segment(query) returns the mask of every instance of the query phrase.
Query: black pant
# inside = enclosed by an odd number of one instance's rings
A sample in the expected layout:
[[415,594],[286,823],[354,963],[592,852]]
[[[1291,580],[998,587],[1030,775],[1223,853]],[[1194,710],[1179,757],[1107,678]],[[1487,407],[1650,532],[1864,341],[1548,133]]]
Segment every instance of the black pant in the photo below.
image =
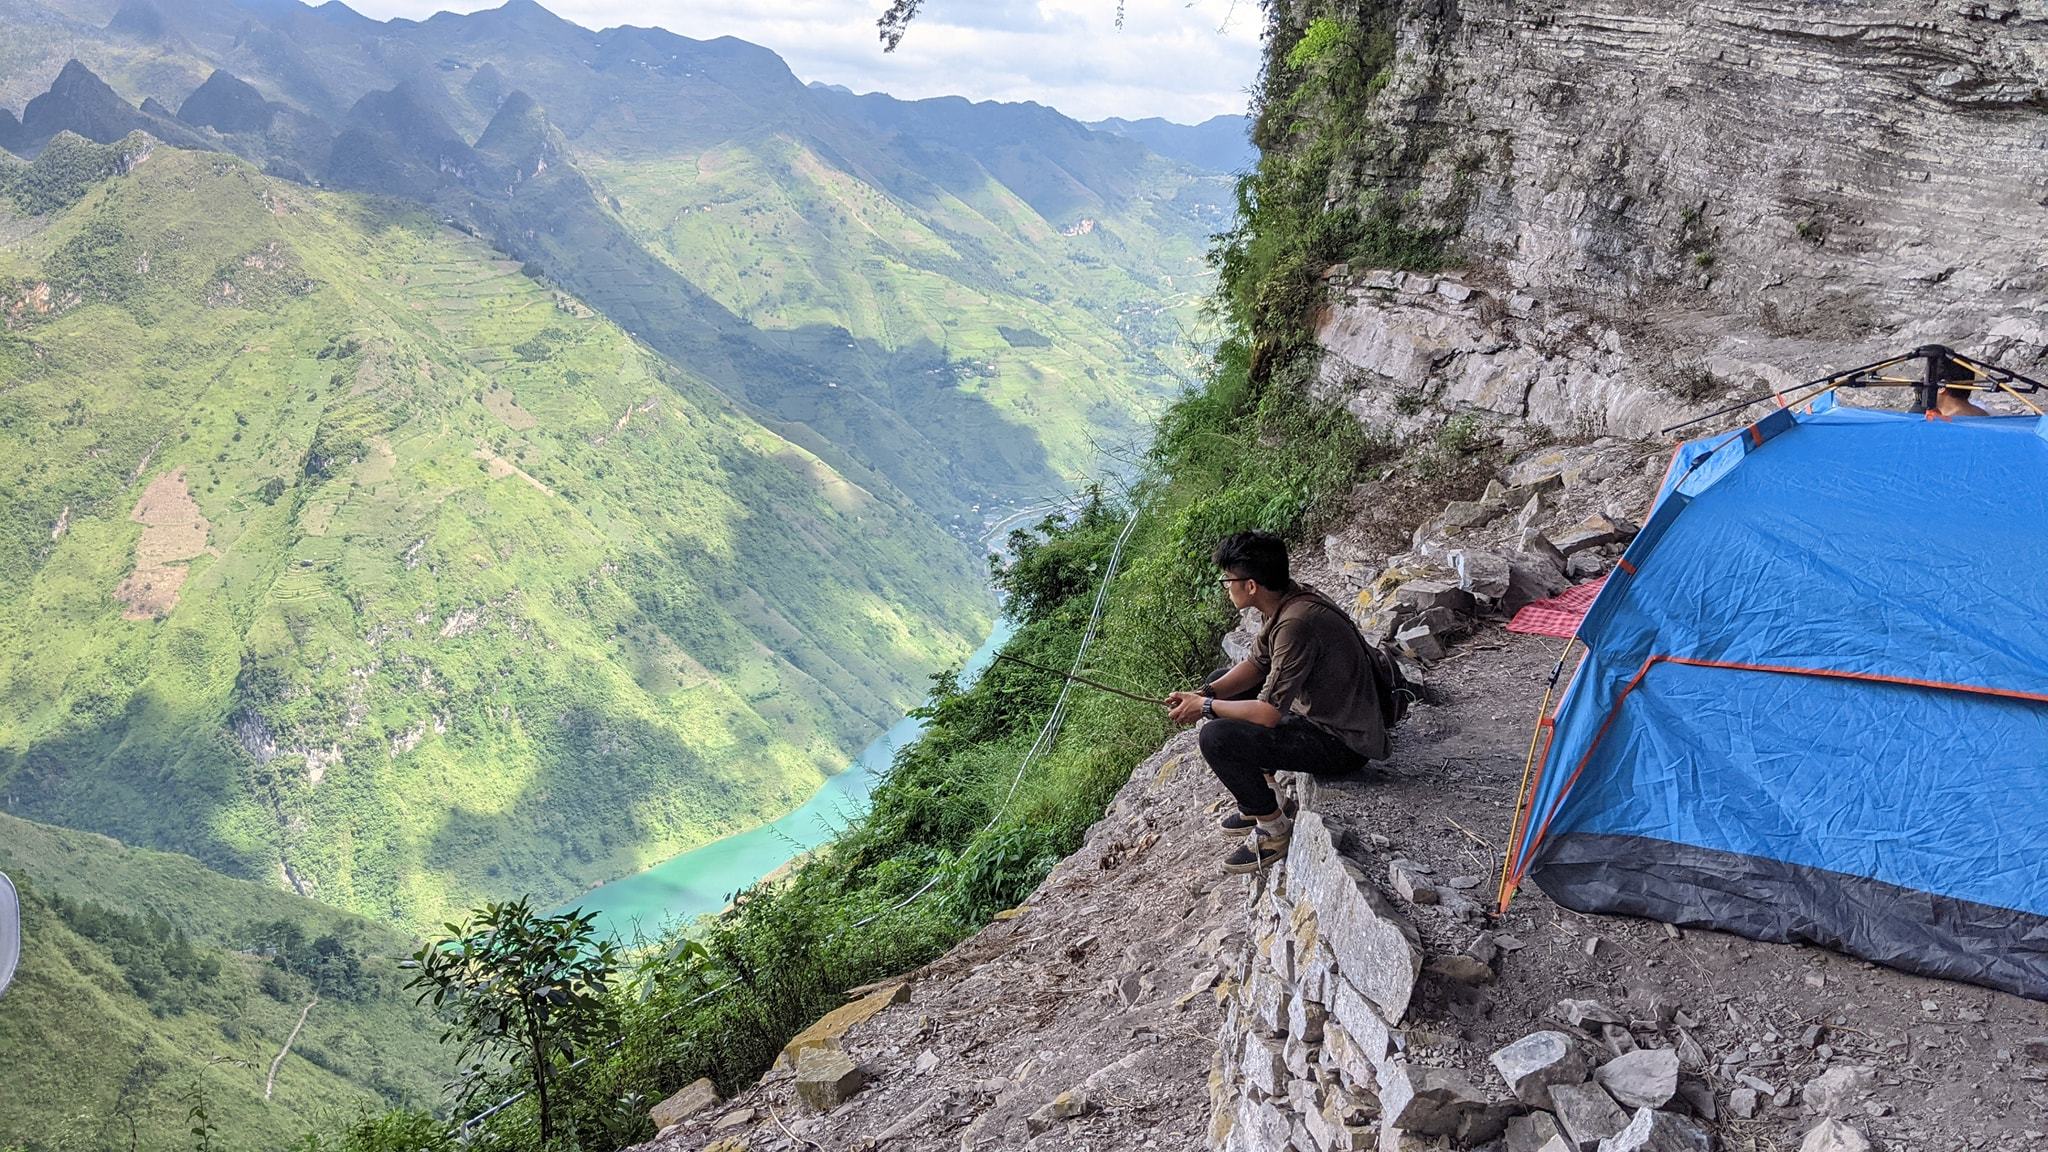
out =
[[1245,720],[1220,718],[1204,721],[1197,735],[1201,753],[1222,784],[1235,796],[1240,812],[1250,816],[1263,816],[1279,811],[1279,801],[1265,779],[1267,773],[1285,770],[1321,776],[1349,772],[1363,764],[1365,759],[1336,737],[1299,716],[1289,715],[1271,729]]

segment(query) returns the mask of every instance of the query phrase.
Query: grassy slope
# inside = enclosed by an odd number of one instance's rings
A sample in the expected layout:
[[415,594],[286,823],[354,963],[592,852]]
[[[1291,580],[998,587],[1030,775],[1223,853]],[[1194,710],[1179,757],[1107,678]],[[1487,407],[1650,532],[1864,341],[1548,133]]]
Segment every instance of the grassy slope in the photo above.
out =
[[580,158],[618,202],[625,222],[671,264],[726,307],[766,330],[831,325],[890,349],[929,341],[966,367],[964,385],[1034,432],[1056,469],[1071,478],[1100,466],[1102,442],[1129,439],[1184,379],[1187,330],[1209,283],[1201,254],[1204,234],[1220,224],[1202,205],[1215,197],[1159,164],[1157,199],[1134,202],[1115,216],[1050,222],[991,178],[969,196],[933,190],[922,203],[911,204],[795,135],[781,134],[732,141],[683,157]]
[[[0,816],[0,866],[25,887],[25,949],[17,978],[0,1004],[0,1066],[8,1070],[9,1091],[0,1094],[0,1145],[73,1150],[128,1148],[131,1117],[145,1149],[189,1148],[181,1096],[198,1084],[229,1147],[281,1147],[309,1126],[393,1103],[429,1104],[438,1096],[447,1060],[430,1022],[399,987],[390,958],[411,950],[412,943],[398,932],[285,893],[220,876],[187,858],[123,847],[105,838]],[[160,1015],[134,991],[106,947],[75,932],[47,903],[50,896],[164,913],[221,963],[221,974],[186,1011]],[[279,1067],[273,1099],[262,1100],[267,1073],[311,993],[302,980],[286,979],[281,1000],[260,989],[268,961],[231,950],[244,944],[250,922],[292,919],[312,934],[339,933],[370,958],[379,981],[376,994],[354,1001],[326,997],[308,1013],[305,1029]]]
[[[937,532],[751,423],[605,322],[418,213],[285,186],[229,159],[164,150],[47,221],[7,221],[28,237],[0,256],[12,303],[43,283],[84,285],[79,306],[0,337],[0,483],[13,493],[0,534],[0,791],[16,812],[188,852],[233,873],[277,880],[281,861],[322,900],[418,925],[483,896],[524,890],[555,899],[796,803],[870,726],[911,700],[915,675],[961,653],[986,616],[969,562]],[[175,605],[158,618],[128,619],[114,594],[152,545],[130,511],[181,477],[206,524]]]

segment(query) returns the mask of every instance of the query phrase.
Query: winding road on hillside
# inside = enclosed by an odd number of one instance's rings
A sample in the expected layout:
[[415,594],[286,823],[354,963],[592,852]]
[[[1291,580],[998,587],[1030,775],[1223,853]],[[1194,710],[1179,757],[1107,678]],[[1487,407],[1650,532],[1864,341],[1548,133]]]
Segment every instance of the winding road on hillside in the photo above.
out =
[[266,1081],[264,1098],[267,1102],[272,1098],[276,1077],[283,1062],[303,1030],[311,1010],[319,1001],[316,993],[303,1008],[295,1026],[277,1055],[271,1063]]
[[11,881],[4,873],[0,873],[0,995],[4,993],[12,979],[18,963],[20,950],[20,924],[19,903],[16,891]]

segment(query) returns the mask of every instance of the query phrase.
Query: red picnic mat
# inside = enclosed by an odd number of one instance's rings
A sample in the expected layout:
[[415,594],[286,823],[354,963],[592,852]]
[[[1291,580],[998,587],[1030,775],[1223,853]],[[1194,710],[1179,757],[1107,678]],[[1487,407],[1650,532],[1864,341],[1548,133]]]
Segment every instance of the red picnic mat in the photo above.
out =
[[1574,636],[1585,615],[1607,579],[1604,575],[1598,579],[1575,586],[1552,598],[1528,604],[1517,612],[1507,627],[1510,632],[1568,638]]

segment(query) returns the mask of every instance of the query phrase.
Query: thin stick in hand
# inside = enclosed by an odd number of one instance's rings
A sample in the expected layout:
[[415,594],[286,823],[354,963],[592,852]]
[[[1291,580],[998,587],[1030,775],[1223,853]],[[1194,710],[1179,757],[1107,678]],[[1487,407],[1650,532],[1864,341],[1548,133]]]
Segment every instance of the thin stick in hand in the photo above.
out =
[[1076,674],[1064,672],[1004,653],[998,653],[995,658],[1049,674],[1125,698],[1157,706],[1164,706],[1162,701],[1118,688]]

